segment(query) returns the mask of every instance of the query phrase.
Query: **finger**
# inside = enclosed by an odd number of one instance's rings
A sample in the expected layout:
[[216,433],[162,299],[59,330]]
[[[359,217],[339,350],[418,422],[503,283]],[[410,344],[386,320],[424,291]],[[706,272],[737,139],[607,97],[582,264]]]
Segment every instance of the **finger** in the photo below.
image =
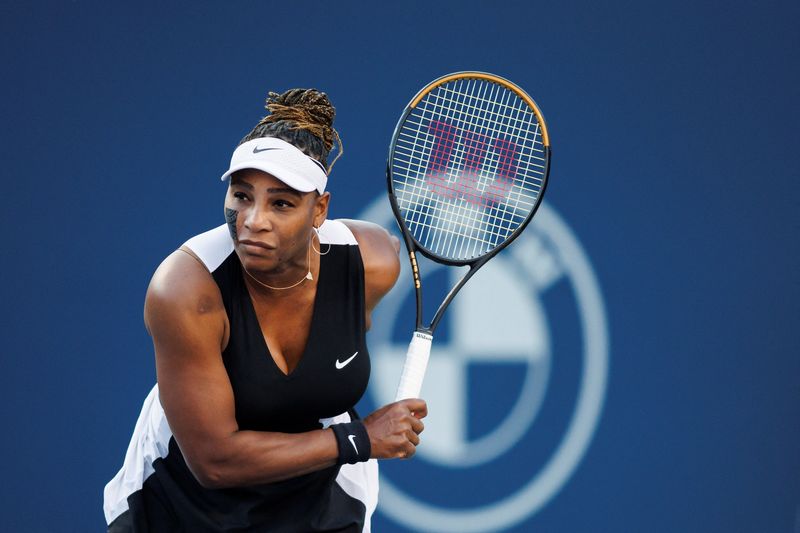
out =
[[424,429],[424,424],[422,421],[415,417],[411,417],[409,421],[410,424],[413,431],[417,434],[421,433]]
[[402,400],[403,402],[408,409],[410,411],[418,418],[424,418],[428,414],[427,405],[424,400],[417,398],[413,399]]
[[406,434],[408,441],[412,443],[415,447],[420,444],[420,438],[417,433],[413,432],[414,431],[410,431],[406,433]]
[[410,458],[414,455],[416,451],[416,447],[410,444],[408,444],[405,449],[403,453],[403,458],[407,458],[406,459]]

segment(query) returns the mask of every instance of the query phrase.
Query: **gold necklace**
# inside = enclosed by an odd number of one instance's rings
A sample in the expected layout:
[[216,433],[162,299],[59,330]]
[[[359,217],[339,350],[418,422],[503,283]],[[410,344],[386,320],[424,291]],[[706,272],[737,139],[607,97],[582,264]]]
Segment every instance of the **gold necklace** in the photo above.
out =
[[311,270],[311,249],[309,246],[307,259],[308,267],[308,271],[306,275],[301,279],[297,282],[289,286],[285,287],[273,287],[264,283],[259,280],[254,276],[242,265],[242,268],[247,275],[252,279],[259,284],[269,289],[274,290],[287,290],[295,287],[301,284],[306,280],[313,280],[313,276]]

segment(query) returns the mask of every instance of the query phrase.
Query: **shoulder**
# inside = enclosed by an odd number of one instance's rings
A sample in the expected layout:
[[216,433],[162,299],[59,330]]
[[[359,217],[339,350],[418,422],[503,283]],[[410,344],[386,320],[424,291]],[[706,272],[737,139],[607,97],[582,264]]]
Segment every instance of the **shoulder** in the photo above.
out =
[[[210,319],[219,318],[220,312],[224,316],[224,306],[219,288],[205,265],[195,253],[184,245],[166,258],[156,270],[147,289],[144,314],[146,326],[151,335],[182,328],[188,323],[195,321],[200,316]],[[224,319],[220,324],[224,326]]]
[[154,274],[147,291],[145,311],[145,317],[147,322],[148,311],[190,311],[205,312],[212,308],[224,307],[219,289],[211,274],[233,251],[233,243],[226,225],[222,225],[191,238],[162,262]]
[[341,221],[351,231],[359,246],[365,273],[365,284],[368,309],[372,309],[378,302],[394,285],[399,275],[400,269],[400,264],[398,255],[400,247],[399,240],[382,227],[374,223],[357,220],[342,219]]
[[360,248],[365,267],[383,266],[387,267],[395,264],[399,267],[398,253],[400,248],[399,240],[382,227],[376,224],[366,221],[346,219],[339,220],[352,232]]

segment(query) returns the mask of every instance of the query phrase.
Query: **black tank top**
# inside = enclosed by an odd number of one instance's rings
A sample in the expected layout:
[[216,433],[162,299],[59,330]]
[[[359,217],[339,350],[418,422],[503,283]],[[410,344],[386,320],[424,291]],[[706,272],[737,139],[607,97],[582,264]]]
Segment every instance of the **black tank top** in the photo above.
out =
[[237,421],[241,430],[272,431],[292,433],[320,429],[319,419],[335,416],[351,408],[363,395],[369,378],[370,366],[365,339],[364,274],[358,246],[331,245],[327,254],[321,255],[317,289],[308,339],[305,350],[295,369],[288,376],[277,366],[268,349],[242,274],[242,269],[238,256],[233,252],[212,275],[220,288],[230,324],[230,340],[222,355],[234,392]]
[[[230,324],[229,343],[221,355],[234,392],[236,417],[240,430],[270,431],[291,433],[308,431],[357,418],[353,407],[366,389],[371,369],[365,339],[364,270],[357,242],[343,223],[328,220],[323,226],[323,240],[317,289],[306,348],[294,371],[284,375],[270,354],[244,280],[241,266],[224,225],[191,239],[185,244],[205,263],[219,287]],[[246,487],[216,490],[203,488],[192,475],[168,426],[157,396],[157,386],[146,400],[121,471],[106,487],[104,509],[110,532],[214,532],[227,531],[312,532],[331,531],[344,532],[369,531],[369,520],[377,502],[377,466],[375,461],[329,468],[280,482]]]

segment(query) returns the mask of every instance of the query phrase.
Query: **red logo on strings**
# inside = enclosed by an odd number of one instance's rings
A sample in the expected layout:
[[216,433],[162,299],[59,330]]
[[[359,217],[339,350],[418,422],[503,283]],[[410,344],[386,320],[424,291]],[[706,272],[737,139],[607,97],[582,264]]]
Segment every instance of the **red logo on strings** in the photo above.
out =
[[[483,207],[503,201],[510,190],[517,175],[518,146],[511,141],[500,137],[492,138],[470,130],[460,129],[443,121],[432,121],[428,129],[435,137],[426,174],[428,183],[434,193],[447,198],[458,198]],[[479,189],[480,173],[490,146],[497,155],[497,166],[496,173],[483,190]],[[454,179],[446,173],[451,166],[451,158],[454,146],[459,138],[463,144],[463,166]]]

